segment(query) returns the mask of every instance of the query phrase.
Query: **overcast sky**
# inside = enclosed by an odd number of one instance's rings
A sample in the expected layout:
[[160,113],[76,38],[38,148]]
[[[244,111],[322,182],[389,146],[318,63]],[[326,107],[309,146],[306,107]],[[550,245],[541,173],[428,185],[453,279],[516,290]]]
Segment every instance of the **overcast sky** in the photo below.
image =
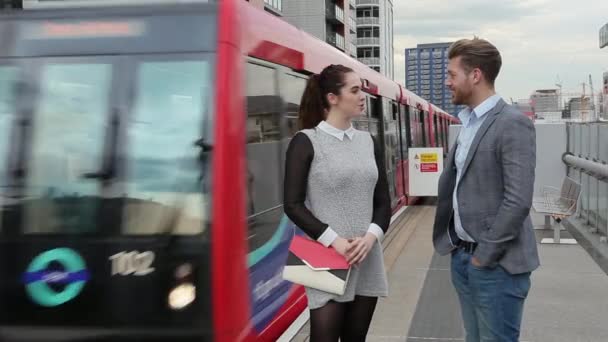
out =
[[475,35],[488,40],[498,47],[503,59],[503,66],[497,80],[497,91],[507,100],[528,98],[533,89],[554,88],[558,75],[563,85],[563,92],[582,92],[582,82],[588,82],[588,74],[592,75],[596,94],[601,89],[602,73],[608,70],[608,47],[599,50],[599,28],[608,22],[608,0],[402,0],[394,0],[394,12],[395,79],[404,85],[405,71],[404,50],[422,43],[449,42],[462,38],[471,38]]

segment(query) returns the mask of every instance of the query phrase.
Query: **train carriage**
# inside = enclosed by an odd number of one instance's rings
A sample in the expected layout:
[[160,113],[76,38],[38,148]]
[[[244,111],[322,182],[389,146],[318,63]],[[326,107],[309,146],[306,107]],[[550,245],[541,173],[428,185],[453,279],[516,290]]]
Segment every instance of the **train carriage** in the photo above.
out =
[[394,213],[416,200],[408,195],[407,148],[425,146],[447,147],[447,128],[455,118],[330,45],[240,0],[179,2],[152,0],[140,3],[101,1],[34,2],[25,10],[0,13],[0,140],[0,255],[0,304],[11,309],[0,312],[0,339],[10,341],[89,340],[194,341],[275,340],[307,306],[303,289],[280,278],[290,239],[297,230],[281,209],[284,151],[296,130],[299,101],[308,77],[330,63],[350,66],[361,76],[368,110],[354,125],[377,136],[383,147]]

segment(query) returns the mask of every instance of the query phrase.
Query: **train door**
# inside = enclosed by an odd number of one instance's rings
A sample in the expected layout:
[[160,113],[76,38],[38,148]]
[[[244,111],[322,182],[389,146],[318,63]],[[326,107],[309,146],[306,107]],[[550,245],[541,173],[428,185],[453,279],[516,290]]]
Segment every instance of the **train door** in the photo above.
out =
[[428,140],[426,134],[428,124],[426,122],[425,117],[426,119],[425,112],[425,111],[421,109],[418,109],[417,113],[418,113],[416,120],[417,120],[417,124],[418,146],[422,147],[427,146],[428,142]]
[[440,123],[438,119],[438,113],[433,113],[432,115],[433,121],[433,128],[434,142],[434,147],[440,147],[442,146],[442,142],[440,134],[441,134],[441,130]]
[[380,144],[383,145],[383,134],[382,134],[384,130],[382,124],[383,111],[383,107],[382,98],[377,97],[372,95],[368,95],[368,121],[367,128],[370,133],[373,137],[377,139]]
[[250,299],[252,311],[251,321],[257,335],[265,330],[281,307],[280,301],[284,301],[291,284],[282,280],[281,269],[287,254],[286,241],[294,232],[290,229],[283,208],[282,189],[284,150],[285,145],[283,124],[285,108],[279,83],[282,76],[282,67],[266,62],[250,59],[246,67],[247,125],[247,143],[246,147],[247,159],[246,171],[248,243],[249,247],[247,261],[249,272]]
[[397,106],[393,103],[386,99],[382,99],[383,103],[383,113],[382,118],[383,122],[382,127],[384,131],[383,137],[384,145],[384,153],[387,177],[391,199],[391,208],[395,209],[402,200],[403,194],[399,186],[399,175],[397,166],[401,158],[399,151],[398,130],[398,123],[396,114]]
[[407,106],[401,104],[397,105],[396,115],[398,123],[398,140],[400,159],[397,168],[398,177],[400,184],[399,188],[402,193],[405,200],[407,195],[407,180],[408,166],[407,162],[408,158],[408,148],[410,139],[409,122],[409,116],[407,112]]

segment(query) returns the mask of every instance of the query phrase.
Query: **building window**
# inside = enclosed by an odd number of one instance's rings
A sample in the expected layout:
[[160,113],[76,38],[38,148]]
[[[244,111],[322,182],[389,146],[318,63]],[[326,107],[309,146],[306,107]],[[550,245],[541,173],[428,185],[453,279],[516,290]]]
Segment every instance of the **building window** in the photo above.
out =
[[366,18],[370,17],[379,18],[379,10],[378,6],[373,8],[357,9],[357,17],[360,18]]

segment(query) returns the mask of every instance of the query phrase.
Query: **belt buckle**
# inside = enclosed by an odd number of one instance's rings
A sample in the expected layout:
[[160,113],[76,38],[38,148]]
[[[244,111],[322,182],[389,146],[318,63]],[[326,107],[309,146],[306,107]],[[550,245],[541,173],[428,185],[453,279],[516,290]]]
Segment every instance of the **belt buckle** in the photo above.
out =
[[474,251],[474,244],[470,242],[467,242],[465,246],[465,248],[467,252],[467,253],[472,254]]
[[475,243],[463,240],[461,240],[459,246],[460,244],[460,248],[462,248],[465,252],[469,254],[473,254],[475,247]]

